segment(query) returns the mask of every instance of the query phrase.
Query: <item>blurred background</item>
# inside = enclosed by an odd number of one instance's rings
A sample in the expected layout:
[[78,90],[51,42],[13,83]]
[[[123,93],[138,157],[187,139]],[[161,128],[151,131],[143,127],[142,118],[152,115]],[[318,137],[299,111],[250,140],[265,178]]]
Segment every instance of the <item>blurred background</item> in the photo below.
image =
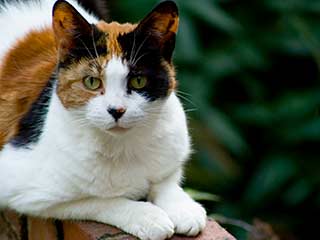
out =
[[[178,94],[184,105],[189,117],[189,123],[193,139],[195,152],[186,168],[185,188],[206,207],[208,213],[222,223],[224,227],[239,239],[316,239],[319,220],[320,189],[320,92],[319,88],[320,46],[320,1],[314,0],[196,0],[176,0],[179,6],[181,18],[175,53],[175,62],[178,72],[179,87]],[[111,19],[123,22],[137,22],[152,9],[158,0],[108,0]]]

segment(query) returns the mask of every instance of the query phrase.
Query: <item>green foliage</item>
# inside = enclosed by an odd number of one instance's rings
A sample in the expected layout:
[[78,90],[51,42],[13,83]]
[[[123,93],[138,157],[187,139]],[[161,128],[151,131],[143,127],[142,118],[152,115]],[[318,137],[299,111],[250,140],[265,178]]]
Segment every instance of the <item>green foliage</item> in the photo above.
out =
[[185,190],[194,200],[199,201],[212,201],[217,202],[221,200],[219,196],[210,193],[198,191],[194,189],[186,188]]
[[[181,18],[175,55],[175,61],[178,71],[179,89],[178,93],[188,112],[191,131],[194,141],[195,152],[193,159],[187,167],[187,187],[222,196],[222,201],[204,201],[208,211],[251,222],[253,218],[259,217],[286,232],[293,233],[297,238],[312,239],[313,235],[309,230],[316,229],[316,223],[305,221],[311,211],[314,216],[319,213],[320,196],[319,192],[320,182],[319,168],[320,124],[319,110],[320,102],[319,78],[320,56],[320,2],[309,0],[263,0],[259,1],[229,0],[177,0]],[[139,21],[158,1],[142,0],[133,1],[129,0],[110,0],[110,10],[115,20],[126,21]],[[201,195],[207,200],[211,195]],[[239,234],[239,239],[244,239],[243,234]]]

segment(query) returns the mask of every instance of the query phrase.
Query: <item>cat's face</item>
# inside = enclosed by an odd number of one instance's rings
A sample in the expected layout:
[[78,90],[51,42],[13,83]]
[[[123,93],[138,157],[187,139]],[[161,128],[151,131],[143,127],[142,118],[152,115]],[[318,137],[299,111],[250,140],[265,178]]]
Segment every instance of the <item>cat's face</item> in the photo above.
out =
[[178,26],[178,13],[176,5],[171,0],[160,4],[138,24],[119,24],[115,22],[110,23],[100,22],[96,25],[89,24],[71,5],[64,1],[60,1],[55,4],[53,12],[53,28],[55,33],[59,55],[58,78],[57,93],[64,107],[74,114],[81,122],[115,134],[129,130],[137,126],[147,125],[149,120],[157,118],[166,99],[175,88],[176,84],[174,68],[171,61],[172,54],[175,43],[175,36]]

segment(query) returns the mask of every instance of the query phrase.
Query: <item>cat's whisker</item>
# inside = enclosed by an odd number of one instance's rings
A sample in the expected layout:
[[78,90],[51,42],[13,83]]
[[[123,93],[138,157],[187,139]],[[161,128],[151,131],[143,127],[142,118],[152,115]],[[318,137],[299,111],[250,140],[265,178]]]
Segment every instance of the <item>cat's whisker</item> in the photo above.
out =
[[73,123],[77,125],[79,127],[89,127],[90,126],[87,122],[81,121],[74,121]]
[[134,30],[133,35],[133,44],[131,50],[129,61],[129,63],[132,63],[133,54],[135,49],[136,39],[136,33]]
[[150,53],[148,52],[146,53],[145,53],[139,56],[138,59],[136,59],[133,63],[133,65],[136,65],[139,61],[140,60],[145,56]]
[[189,103],[195,107],[198,107],[196,105],[192,100],[185,96],[181,95],[178,93],[177,92],[177,96],[182,99]]
[[97,60],[99,57],[99,55],[97,51],[95,40],[93,30],[91,32],[91,37],[94,50],[94,52],[96,56]]
[[159,109],[155,109],[151,110],[144,110],[144,112],[148,113],[152,113],[161,114],[164,112],[160,109],[158,110]]
[[101,66],[99,62],[97,60],[92,54],[87,46],[82,40],[83,39],[78,38],[85,48],[94,62],[96,68],[101,68]]
[[98,54],[95,41],[94,36],[93,29],[91,32],[91,36],[94,49],[96,55],[96,59],[99,59],[99,54]]
[[140,51],[149,37],[149,35],[147,35],[141,43],[134,55],[133,60],[134,63],[135,61],[135,60],[137,57]]
[[191,97],[193,96],[191,94],[180,90],[176,90],[177,93],[180,94]]
[[159,107],[152,107],[154,108],[148,108],[143,110],[146,112],[157,112],[161,113],[163,110],[163,108]]
[[196,108],[191,108],[189,109],[184,109],[184,112],[195,112],[199,110]]

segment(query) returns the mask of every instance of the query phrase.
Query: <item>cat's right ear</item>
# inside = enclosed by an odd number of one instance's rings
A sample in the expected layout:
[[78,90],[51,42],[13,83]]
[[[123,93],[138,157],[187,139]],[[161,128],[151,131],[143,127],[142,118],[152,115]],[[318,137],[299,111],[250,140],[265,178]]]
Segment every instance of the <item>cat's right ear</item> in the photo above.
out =
[[69,50],[75,47],[77,38],[81,38],[82,35],[86,35],[91,34],[92,30],[91,26],[80,14],[74,7],[67,2],[63,0],[59,0],[54,4],[53,11],[53,21],[52,23],[60,59],[62,59],[68,54]]

